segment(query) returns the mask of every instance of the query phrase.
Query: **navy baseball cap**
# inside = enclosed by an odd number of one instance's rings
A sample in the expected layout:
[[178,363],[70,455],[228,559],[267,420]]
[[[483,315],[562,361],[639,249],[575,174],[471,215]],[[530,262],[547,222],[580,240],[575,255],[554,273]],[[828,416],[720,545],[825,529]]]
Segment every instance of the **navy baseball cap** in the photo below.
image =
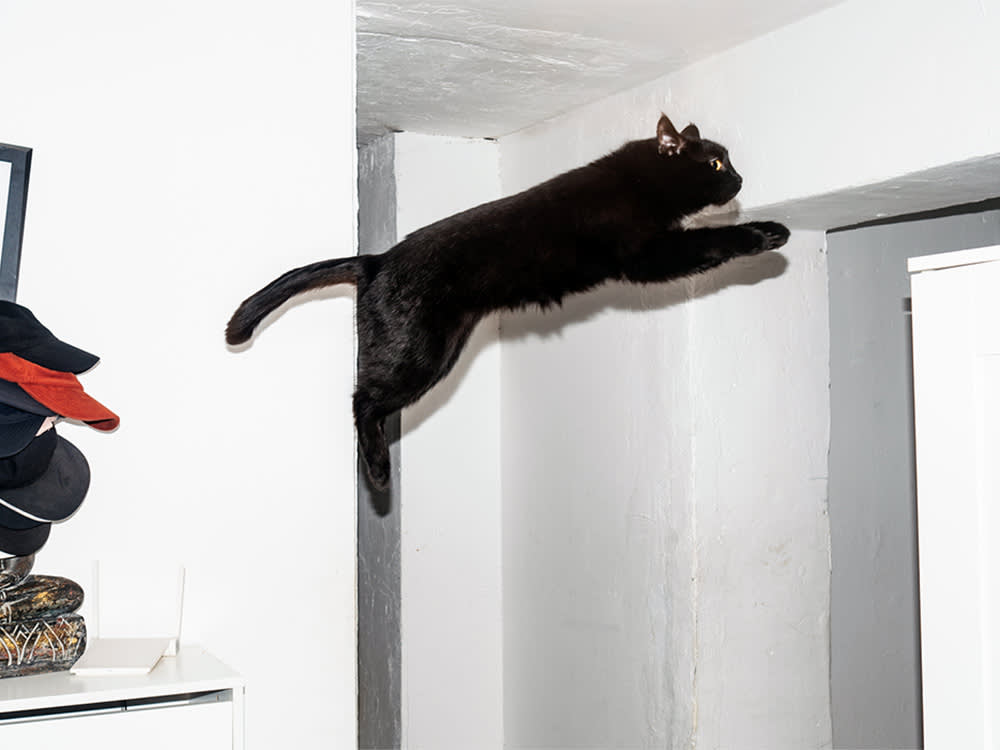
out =
[[29,309],[10,301],[0,300],[0,351],[13,353],[29,361],[52,370],[79,374],[93,367],[100,360],[97,356],[62,341],[38,321]]
[[0,378],[0,403],[28,412],[45,416],[55,416],[57,413],[30,395],[18,384],[12,381]]
[[0,402],[0,458],[4,458],[18,453],[27,447],[36,436],[43,423],[48,417],[24,411]]

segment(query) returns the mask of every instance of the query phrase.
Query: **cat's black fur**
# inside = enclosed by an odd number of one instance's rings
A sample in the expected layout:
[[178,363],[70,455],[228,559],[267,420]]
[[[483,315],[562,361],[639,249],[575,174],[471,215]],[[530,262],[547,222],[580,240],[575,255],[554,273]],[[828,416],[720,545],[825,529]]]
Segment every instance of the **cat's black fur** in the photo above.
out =
[[613,153],[512,196],[477,206],[416,231],[382,254],[326,260],[289,271],[244,301],[230,319],[225,336],[230,345],[246,342],[263,318],[289,298],[310,289],[343,283],[356,284],[359,357],[353,407],[360,448],[374,487],[384,489],[390,478],[390,458],[383,430],[384,418],[421,397],[451,370],[476,323],[491,311],[557,304],[568,294],[581,292],[611,279],[642,283],[665,281],[710,269],[732,258],[778,248],[787,242],[788,231],[782,224],[767,222],[684,230],[680,221],[708,206],[725,204],[739,192],[742,182],[723,146],[701,137],[693,124],[678,133],[665,115],[659,119],[656,138],[629,142]]

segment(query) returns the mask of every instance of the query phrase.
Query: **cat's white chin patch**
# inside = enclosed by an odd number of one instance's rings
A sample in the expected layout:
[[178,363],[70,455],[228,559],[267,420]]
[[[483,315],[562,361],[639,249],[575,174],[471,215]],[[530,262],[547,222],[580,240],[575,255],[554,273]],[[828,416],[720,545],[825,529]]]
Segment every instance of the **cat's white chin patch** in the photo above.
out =
[[686,229],[734,224],[739,216],[741,211],[739,200],[735,198],[724,204],[720,205],[711,205],[688,217],[682,221],[682,227]]

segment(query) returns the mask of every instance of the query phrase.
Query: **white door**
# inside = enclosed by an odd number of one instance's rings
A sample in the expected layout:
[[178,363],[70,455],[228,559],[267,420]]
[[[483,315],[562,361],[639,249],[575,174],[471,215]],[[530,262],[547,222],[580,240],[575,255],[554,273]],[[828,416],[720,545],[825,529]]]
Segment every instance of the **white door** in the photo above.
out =
[[1000,247],[916,258],[910,261],[913,321],[922,662],[924,709],[924,747],[928,750],[1000,748],[1000,703],[995,685],[1000,669],[1000,506]]

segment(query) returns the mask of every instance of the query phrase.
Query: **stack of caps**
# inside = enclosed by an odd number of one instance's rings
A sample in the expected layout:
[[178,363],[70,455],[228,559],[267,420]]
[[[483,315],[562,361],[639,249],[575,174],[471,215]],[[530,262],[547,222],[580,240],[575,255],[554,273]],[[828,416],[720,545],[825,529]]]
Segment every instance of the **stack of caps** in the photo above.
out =
[[54,424],[60,418],[76,420],[103,431],[116,429],[120,418],[85,392],[76,376],[97,364],[98,357],[61,341],[42,325],[28,309],[9,301],[0,301],[0,557],[29,555],[38,550],[48,539],[52,523],[66,520],[79,508],[89,487],[90,473],[87,461],[78,449],[55,431]]

